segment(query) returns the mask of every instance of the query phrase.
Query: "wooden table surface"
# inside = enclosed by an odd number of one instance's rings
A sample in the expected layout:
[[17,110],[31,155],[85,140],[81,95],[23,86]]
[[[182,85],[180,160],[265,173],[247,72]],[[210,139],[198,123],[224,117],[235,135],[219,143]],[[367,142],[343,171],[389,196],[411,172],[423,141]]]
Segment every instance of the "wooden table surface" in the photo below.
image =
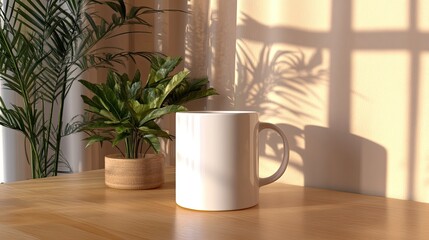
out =
[[99,170],[45,179],[23,181],[0,186],[0,239],[188,239],[220,239],[330,239],[429,239],[429,204],[398,200],[317,189],[275,183],[261,188],[259,205],[246,210],[223,212],[202,212],[184,209],[175,204],[174,177],[174,168],[167,168],[166,182],[161,188],[152,190],[117,190],[104,187],[104,170]]

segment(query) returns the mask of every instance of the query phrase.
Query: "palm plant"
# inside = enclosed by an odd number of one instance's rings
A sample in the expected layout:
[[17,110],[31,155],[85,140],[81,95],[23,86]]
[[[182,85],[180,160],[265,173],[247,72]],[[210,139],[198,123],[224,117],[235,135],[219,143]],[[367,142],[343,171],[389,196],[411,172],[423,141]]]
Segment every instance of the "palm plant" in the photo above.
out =
[[[213,88],[207,88],[208,79],[191,79],[187,77],[188,71],[184,70],[172,75],[170,74],[181,61],[180,57],[175,58],[155,56],[151,58],[151,71],[144,86],[138,69],[132,79],[126,74],[120,74],[113,71],[109,72],[106,83],[94,84],[84,80],[79,81],[94,94],[92,98],[82,95],[83,102],[88,105],[87,111],[92,114],[85,122],[81,129],[89,135],[87,146],[97,142],[109,141],[114,147],[123,140],[125,144],[125,152],[124,157],[134,159],[141,156],[151,148],[157,153],[161,150],[159,138],[166,138],[171,140],[172,136],[158,126],[157,120],[168,114],[186,110],[183,103],[217,94]],[[148,148],[143,152],[143,143],[148,143]]]
[[[96,47],[100,42],[126,34],[143,33],[143,30],[130,32],[121,27],[128,25],[139,25],[145,28],[151,25],[142,17],[161,11],[146,7],[127,7],[123,0],[107,0],[103,1],[87,0],[12,0],[7,2],[0,10],[1,27],[0,32],[0,77],[5,87],[19,96],[21,103],[6,104],[0,96],[0,125],[19,131],[24,135],[29,151],[27,158],[31,168],[33,178],[37,178],[57,175],[59,164],[67,162],[61,154],[61,139],[65,136],[75,132],[77,128],[76,122],[65,123],[63,119],[64,103],[67,95],[75,80],[79,79],[86,70],[93,68],[112,68],[128,58],[138,56],[146,58],[152,53],[146,52],[131,52],[115,47],[108,47],[102,48]],[[109,18],[104,17],[97,13],[101,9],[105,9],[111,12]]]

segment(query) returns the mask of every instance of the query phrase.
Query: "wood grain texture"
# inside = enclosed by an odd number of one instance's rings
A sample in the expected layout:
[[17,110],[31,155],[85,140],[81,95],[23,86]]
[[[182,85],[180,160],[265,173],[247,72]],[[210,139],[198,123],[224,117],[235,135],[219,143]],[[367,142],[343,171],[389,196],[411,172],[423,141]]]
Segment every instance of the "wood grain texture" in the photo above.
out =
[[318,189],[300,187],[276,183],[260,188],[260,205],[246,210],[223,212],[201,212],[180,208],[175,203],[174,180],[174,168],[166,168],[166,183],[160,189],[146,190],[120,190],[107,188],[104,184],[104,171],[100,170],[44,179],[23,181],[0,186],[0,239],[188,239],[343,239],[429,239],[429,204]]

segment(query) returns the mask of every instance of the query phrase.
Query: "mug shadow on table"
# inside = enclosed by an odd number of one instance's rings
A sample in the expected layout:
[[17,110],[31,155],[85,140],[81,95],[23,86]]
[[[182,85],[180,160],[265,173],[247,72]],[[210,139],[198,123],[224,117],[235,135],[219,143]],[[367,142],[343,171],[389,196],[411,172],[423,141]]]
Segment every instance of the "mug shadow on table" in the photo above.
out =
[[[387,154],[385,149],[381,145],[359,136],[338,131],[328,128],[318,126],[308,125],[302,130],[294,126],[286,124],[279,124],[279,127],[285,132],[288,137],[290,148],[290,152],[296,154],[301,161],[294,159],[289,162],[288,169],[294,168],[294,170],[289,170],[300,172],[304,179],[304,186],[309,187],[323,188],[341,191],[381,196],[384,196],[386,192],[386,168]],[[280,137],[275,133],[267,132],[261,134],[261,142],[265,143],[264,147],[260,147],[260,156],[272,159],[281,159],[283,151]],[[270,205],[270,207],[286,207],[294,205],[288,196],[273,202],[275,206]],[[302,138],[305,140],[305,148],[300,147],[296,140]],[[270,148],[274,155],[266,155],[266,148]],[[302,190],[302,196],[298,196],[301,200],[309,192]],[[288,179],[288,171],[286,171],[284,178]],[[340,199],[335,200],[331,199],[328,201],[340,201]],[[297,203],[302,205],[302,201],[297,201]],[[263,203],[260,207],[264,207]]]

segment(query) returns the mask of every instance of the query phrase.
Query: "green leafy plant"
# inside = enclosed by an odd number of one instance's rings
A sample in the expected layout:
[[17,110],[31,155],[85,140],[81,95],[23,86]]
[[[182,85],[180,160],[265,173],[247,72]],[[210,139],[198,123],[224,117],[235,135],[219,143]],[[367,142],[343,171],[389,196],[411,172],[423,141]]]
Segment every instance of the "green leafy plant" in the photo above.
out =
[[83,102],[89,106],[87,110],[91,115],[89,119],[84,122],[82,130],[89,134],[87,146],[97,142],[110,141],[114,147],[123,140],[125,144],[125,158],[136,158],[143,153],[143,142],[148,144],[146,151],[151,148],[157,153],[161,150],[159,138],[172,139],[172,135],[161,129],[156,121],[167,114],[187,110],[182,104],[189,101],[217,94],[213,88],[207,88],[208,79],[193,80],[187,77],[189,72],[184,70],[172,75],[170,74],[180,62],[182,58],[158,57],[151,58],[151,70],[145,85],[142,84],[139,70],[132,79],[126,74],[119,74],[113,71],[109,72],[106,83],[94,84],[84,80],[79,81],[95,95],[91,98],[82,95]]
[[[0,77],[5,88],[15,93],[20,101],[7,104],[0,96],[0,125],[19,131],[24,135],[30,152],[26,157],[31,166],[32,178],[37,178],[57,175],[59,164],[68,164],[61,153],[61,139],[65,136],[75,132],[78,126],[75,122],[65,123],[63,117],[65,99],[74,81],[81,78],[82,74],[90,68],[112,68],[129,57],[133,58],[137,56],[148,58],[151,53],[145,52],[132,52],[111,46],[101,48],[97,47],[100,42],[127,34],[145,33],[144,28],[152,26],[142,18],[146,15],[161,12],[148,7],[128,7],[123,0],[107,0],[103,1],[89,0],[16,0],[7,1],[0,9]],[[139,25],[143,29],[130,32],[123,29],[127,25]],[[107,17],[99,15],[102,8],[111,14]]]

